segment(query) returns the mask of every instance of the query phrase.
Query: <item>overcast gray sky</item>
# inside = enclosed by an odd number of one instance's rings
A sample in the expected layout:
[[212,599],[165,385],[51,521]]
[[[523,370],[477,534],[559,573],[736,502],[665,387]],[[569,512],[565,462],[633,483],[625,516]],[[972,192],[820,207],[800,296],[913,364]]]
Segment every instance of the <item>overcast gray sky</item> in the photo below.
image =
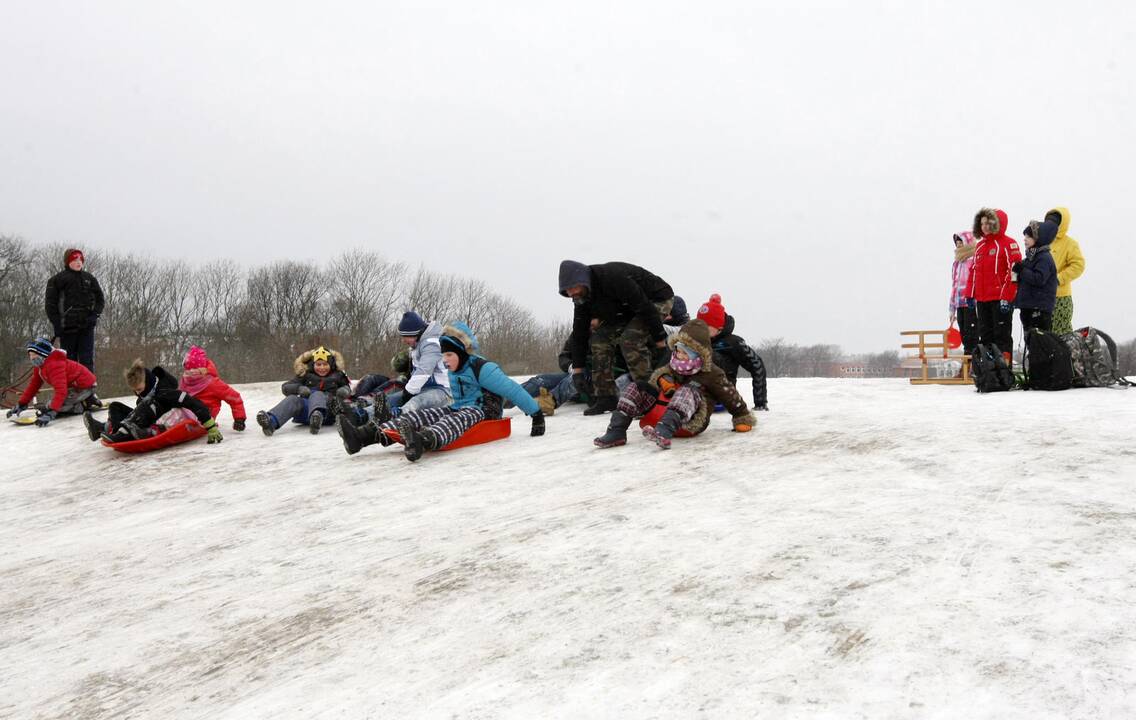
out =
[[634,261],[665,277],[692,307],[716,290],[748,340],[782,336],[800,343],[832,342],[854,352],[895,347],[900,329],[946,325],[952,232],[967,228],[980,205],[1004,208],[1014,236],[1053,205],[1067,205],[1088,262],[1085,276],[1074,285],[1075,322],[1097,325],[1122,340],[1136,336],[1136,315],[1131,314],[1136,15],[1129,2],[623,2],[120,2],[5,2],[0,33],[0,231],[39,241],[124,249],[190,259],[230,257],[249,264],[274,259],[320,259],[361,246],[395,259],[490,280],[499,291],[528,303],[540,319],[568,318],[571,303],[555,293],[558,261]]

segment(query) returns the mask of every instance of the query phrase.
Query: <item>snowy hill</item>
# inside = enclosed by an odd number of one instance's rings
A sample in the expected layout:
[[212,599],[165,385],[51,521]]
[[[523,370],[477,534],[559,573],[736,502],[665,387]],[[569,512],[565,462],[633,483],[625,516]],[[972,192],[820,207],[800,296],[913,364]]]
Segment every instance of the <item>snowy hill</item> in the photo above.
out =
[[[256,427],[234,434],[225,409],[223,445],[197,443],[145,456],[122,456],[88,441],[77,418],[45,429],[2,426],[0,518],[0,718],[579,718],[606,717],[1056,718],[1136,717],[1136,391],[1096,390],[980,396],[965,387],[913,387],[902,381],[777,380],[770,382],[771,412],[749,436],[729,433],[728,417],[717,415],[707,435],[662,452],[635,434],[627,447],[603,451],[590,447],[607,420],[583,417],[577,407],[551,417],[545,438],[530,438],[525,417],[506,441],[427,457],[412,466],[392,447],[346,456],[332,427],[317,437],[289,427],[266,439]],[[241,387],[250,415],[276,401],[277,383]]]

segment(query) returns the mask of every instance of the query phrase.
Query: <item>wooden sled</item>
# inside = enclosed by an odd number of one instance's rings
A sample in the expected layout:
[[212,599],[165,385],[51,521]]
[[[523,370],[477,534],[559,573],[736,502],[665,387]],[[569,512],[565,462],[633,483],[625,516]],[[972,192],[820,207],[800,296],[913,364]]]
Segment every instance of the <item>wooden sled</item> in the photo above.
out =
[[[448,445],[437,450],[456,450],[460,447],[466,447],[470,445],[479,445],[508,437],[512,432],[512,418],[502,418],[498,420],[483,420],[473,427],[469,428],[466,433]],[[402,443],[402,437],[396,429],[383,430],[383,434],[392,439],[397,443]]]
[[[480,421],[452,443],[440,449],[440,451],[446,451],[474,445],[482,444],[509,437],[511,433],[511,418],[503,418],[501,419]],[[384,434],[395,442],[402,443],[402,439],[398,431],[394,429],[384,429]]]
[[[901,331],[901,336],[917,336],[918,342],[901,344],[901,349],[918,349],[918,354],[909,358],[919,360],[921,372],[921,376],[910,378],[911,384],[922,385],[936,384],[941,385],[974,385],[970,373],[971,356],[963,354],[950,354],[949,329],[944,330],[923,330]],[[961,375],[956,377],[932,377],[929,372],[932,360],[955,360],[961,363]]]
[[[661,390],[654,407],[639,420],[639,428],[653,427],[658,423],[668,408],[670,396]],[[679,428],[674,435],[675,438],[687,438],[695,436],[691,432],[683,428]]]
[[195,440],[208,434],[208,432],[197,420],[183,420],[157,435],[146,438],[116,443],[112,443],[104,438],[101,439],[102,444],[118,452],[132,454],[145,453]]

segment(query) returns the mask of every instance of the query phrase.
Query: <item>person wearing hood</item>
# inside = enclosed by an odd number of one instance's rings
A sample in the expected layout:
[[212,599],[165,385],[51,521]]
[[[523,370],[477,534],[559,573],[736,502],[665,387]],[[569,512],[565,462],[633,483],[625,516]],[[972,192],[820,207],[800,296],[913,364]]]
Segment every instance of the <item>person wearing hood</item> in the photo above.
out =
[[[601,414],[615,409],[617,398],[613,361],[616,347],[620,347],[634,381],[646,381],[655,367],[665,361],[667,335],[662,321],[672,310],[674,293],[670,285],[657,276],[639,266],[620,262],[591,265],[565,259],[559,267],[559,293],[574,301],[573,329],[571,337],[573,380],[581,394],[594,393],[593,404],[585,411],[586,415]],[[583,375],[589,344],[592,358],[592,380],[590,389]]]
[[970,277],[969,287],[975,301],[979,336],[979,343],[996,345],[1008,364],[1012,366],[1012,312],[1017,286],[1011,275],[1011,266],[1023,258],[1017,241],[1005,234],[1008,220],[1005,211],[982,208],[975,214],[973,232],[978,237]]
[[16,416],[32,403],[43,384],[50,385],[54,391],[51,401],[39,411],[35,424],[44,428],[60,414],[78,414],[89,408],[96,406],[96,377],[91,371],[81,364],[69,359],[65,350],[54,348],[49,339],[41,337],[29,341],[25,346],[33,371],[27,386],[14,407],[7,412],[8,417]]
[[160,366],[147,368],[141,359],[136,359],[124,373],[127,384],[137,397],[134,409],[120,402],[112,402],[108,409],[108,420],[104,423],[95,419],[89,411],[83,415],[89,437],[94,442],[101,437],[111,443],[123,442],[151,437],[159,434],[169,427],[185,419],[193,418],[207,430],[209,444],[220,443],[223,439],[220,429],[204,403],[178,387],[178,381]]
[[452,392],[452,403],[448,406],[403,411],[395,419],[379,405],[372,421],[358,428],[344,419],[339,420],[339,430],[347,454],[355,454],[363,447],[378,443],[386,447],[393,442],[383,430],[397,430],[403,441],[405,456],[412,462],[417,461],[427,451],[439,450],[454,442],[480,421],[501,418],[505,399],[510,401],[532,418],[531,436],[542,436],[546,430],[544,416],[537,402],[518,384],[506,375],[497,364],[478,355],[479,346],[475,335],[466,324],[459,322],[445,327],[440,342],[445,364],[450,375],[449,386]]
[[334,406],[329,405],[329,399],[339,393],[350,390],[350,381],[345,372],[345,360],[339,351],[321,346],[303,353],[295,359],[293,364],[294,376],[282,384],[281,391],[285,397],[270,410],[257,412],[256,421],[266,436],[270,436],[286,422],[290,420],[302,425],[307,425],[311,434],[317,434],[325,423],[332,420]]
[[1049,247],[1056,268],[1058,284],[1055,304],[1052,313],[1052,321],[1053,333],[1065,334],[1073,332],[1073,313],[1072,282],[1083,274],[1085,267],[1085,260],[1078,242],[1067,234],[1070,222],[1070,213],[1066,207],[1057,207],[1050,210],[1045,216],[1045,220],[1056,224],[1058,228],[1055,239]]
[[595,446],[606,449],[626,444],[626,433],[633,419],[646,415],[659,401],[660,392],[669,396],[667,409],[656,424],[643,428],[643,434],[661,449],[670,449],[672,437],[681,429],[692,436],[700,434],[708,428],[715,404],[722,403],[732,416],[733,427],[736,432],[749,432],[757,422],[743,399],[721,369],[714,364],[710,328],[702,319],[690,321],[667,341],[671,354],[668,364],[656,370],[648,380],[631,384],[621,393],[616,410],[612,412],[606,432],[592,441]]
[[971,355],[978,340],[977,316],[970,280],[976,247],[974,234],[970,230],[953,234],[954,252],[954,261],[952,267],[952,285],[949,303],[950,313],[957,323],[965,354]]
[[234,389],[220,378],[216,367],[203,348],[193,345],[187,353],[183,361],[183,374],[179,383],[179,388],[191,394],[206,405],[212,417],[216,418],[220,411],[222,402],[228,403],[233,419],[233,430],[240,432],[245,430],[247,418],[242,396]]
[[95,330],[105,302],[103,291],[96,278],[84,269],[85,257],[82,250],[71,248],[65,251],[63,259],[63,269],[48,280],[45,296],[45,310],[56,337],[70,358],[80,363],[94,373]]
[[763,361],[754,349],[741,337],[734,334],[735,319],[727,313],[721,302],[720,294],[712,294],[709,300],[700,307],[696,316],[708,325],[710,331],[714,364],[722,369],[731,383],[736,386],[739,368],[745,369],[752,376],[753,410],[768,411],[767,385],[767,375]]
[[1033,327],[1051,332],[1053,315],[1058,285],[1058,274],[1050,246],[1056,236],[1058,228],[1057,224],[1048,220],[1043,222],[1031,221],[1023,232],[1027,253],[1024,259],[1013,264],[1012,271],[1017,275],[1019,287],[1015,303],[1019,310],[1024,335]]

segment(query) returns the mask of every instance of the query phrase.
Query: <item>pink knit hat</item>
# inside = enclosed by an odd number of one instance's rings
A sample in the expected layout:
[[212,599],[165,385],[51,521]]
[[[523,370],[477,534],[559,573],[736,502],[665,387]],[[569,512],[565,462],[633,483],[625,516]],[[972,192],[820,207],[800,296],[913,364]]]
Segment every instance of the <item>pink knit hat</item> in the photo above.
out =
[[183,364],[184,370],[191,370],[201,368],[206,368],[208,364],[208,360],[206,352],[200,347],[195,345],[190,348],[185,357]]

